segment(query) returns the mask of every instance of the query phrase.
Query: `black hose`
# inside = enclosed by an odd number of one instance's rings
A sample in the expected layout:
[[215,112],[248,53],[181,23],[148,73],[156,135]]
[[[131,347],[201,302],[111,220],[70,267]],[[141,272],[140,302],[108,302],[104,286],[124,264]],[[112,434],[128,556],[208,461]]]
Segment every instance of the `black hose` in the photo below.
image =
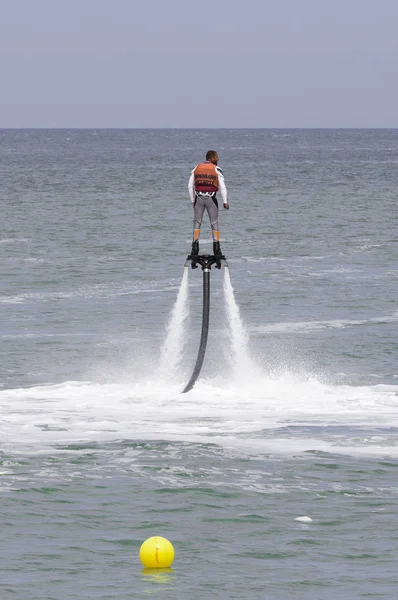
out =
[[202,327],[200,343],[197,359],[193,372],[190,379],[182,393],[186,393],[192,389],[200,373],[203,363],[206,350],[208,336],[209,324],[210,300],[210,269],[205,268],[203,271],[203,300],[202,323]]

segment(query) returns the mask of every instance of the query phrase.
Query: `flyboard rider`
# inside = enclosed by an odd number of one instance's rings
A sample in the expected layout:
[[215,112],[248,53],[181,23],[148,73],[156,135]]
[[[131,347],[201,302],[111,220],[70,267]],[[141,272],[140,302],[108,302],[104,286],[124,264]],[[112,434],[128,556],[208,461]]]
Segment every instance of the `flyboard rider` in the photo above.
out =
[[219,257],[222,253],[220,248],[219,233],[217,192],[220,191],[224,208],[229,210],[229,205],[227,199],[227,191],[222,170],[217,166],[219,158],[217,152],[213,150],[209,150],[206,154],[206,160],[195,167],[192,171],[189,179],[188,188],[194,212],[193,231],[192,255],[199,255],[199,238],[204,210],[206,209],[209,216],[212,231],[213,245],[213,254]]

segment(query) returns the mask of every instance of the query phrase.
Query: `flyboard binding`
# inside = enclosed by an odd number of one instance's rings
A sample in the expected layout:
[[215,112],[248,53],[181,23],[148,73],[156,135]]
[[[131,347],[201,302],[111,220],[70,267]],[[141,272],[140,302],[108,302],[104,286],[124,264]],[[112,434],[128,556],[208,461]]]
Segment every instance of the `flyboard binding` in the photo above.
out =
[[211,270],[212,265],[216,267],[214,268],[220,269],[223,267],[228,267],[228,264],[224,255],[223,254],[211,255],[207,255],[189,254],[184,265],[186,267],[188,267],[190,263],[192,269],[196,269],[199,264],[202,268],[202,270]]

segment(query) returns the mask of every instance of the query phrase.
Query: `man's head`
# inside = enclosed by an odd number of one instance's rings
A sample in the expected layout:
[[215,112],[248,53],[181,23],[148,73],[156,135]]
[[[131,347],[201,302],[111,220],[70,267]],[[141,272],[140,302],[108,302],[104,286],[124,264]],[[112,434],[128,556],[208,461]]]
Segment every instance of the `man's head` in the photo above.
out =
[[206,161],[208,161],[216,165],[217,165],[219,158],[217,152],[214,150],[208,150],[206,154]]

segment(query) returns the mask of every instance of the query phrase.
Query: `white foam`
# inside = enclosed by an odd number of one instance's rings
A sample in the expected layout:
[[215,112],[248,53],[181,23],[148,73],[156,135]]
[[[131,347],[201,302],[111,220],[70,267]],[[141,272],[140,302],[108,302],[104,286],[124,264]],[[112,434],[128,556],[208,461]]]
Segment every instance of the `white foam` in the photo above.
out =
[[357,387],[325,385],[315,380],[301,380],[288,374],[273,380],[263,374],[251,380],[218,381],[201,379],[190,393],[182,395],[180,382],[171,380],[167,383],[160,379],[139,379],[129,384],[97,384],[93,382],[65,382],[61,384],[17,389],[0,390],[0,436],[3,451],[10,449],[16,452],[38,452],[76,442],[105,442],[123,439],[144,440],[165,440],[218,444],[234,453],[256,454],[292,454],[309,451],[319,451],[362,456],[398,456],[398,434],[391,431],[391,423],[397,423],[398,411],[398,386],[382,385]]

